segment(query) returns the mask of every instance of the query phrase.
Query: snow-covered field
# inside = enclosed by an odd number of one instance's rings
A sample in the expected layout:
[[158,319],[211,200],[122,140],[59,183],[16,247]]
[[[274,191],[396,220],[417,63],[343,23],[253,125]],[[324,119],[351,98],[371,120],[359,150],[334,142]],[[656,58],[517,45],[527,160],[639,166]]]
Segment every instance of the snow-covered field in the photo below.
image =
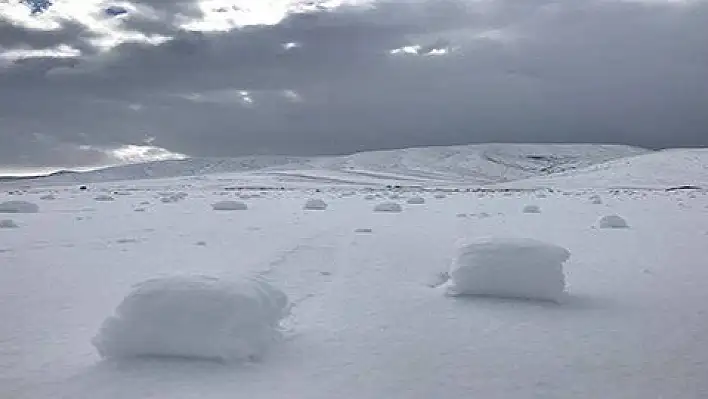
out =
[[[84,191],[76,184],[50,187],[44,182],[19,190],[17,184],[0,186],[0,202],[23,201],[39,205],[39,213],[0,213],[10,228],[0,228],[0,398],[304,398],[708,398],[708,202],[705,150],[679,151],[631,157],[631,175],[623,159],[541,180],[505,183],[505,187],[543,186],[552,190],[473,192],[430,177],[430,190],[388,190],[376,167],[358,171],[356,182],[339,179],[335,169],[311,169],[305,178],[293,169],[267,175],[250,172],[91,184]],[[567,250],[571,256],[563,265],[567,293],[557,302],[449,295],[447,278],[460,268],[459,247],[469,242],[490,242],[508,243],[494,246],[483,265],[503,289],[505,273],[493,269],[495,262],[513,262],[513,285],[540,278],[533,270],[558,270]],[[287,295],[291,306],[265,353],[251,360],[224,362],[188,359],[194,353],[220,354],[230,334],[241,334],[242,310],[272,304],[268,296],[241,295],[236,284],[245,277],[261,279]],[[128,344],[113,353],[148,353],[160,344],[160,357],[104,360],[91,342]],[[547,261],[528,252],[509,253],[507,244],[531,242],[548,243]],[[127,296],[121,315],[127,326],[94,338]],[[616,214],[626,220],[628,228],[601,228],[602,217]],[[134,286],[145,281],[172,281],[180,283],[157,284],[143,296]],[[213,210],[213,204],[239,200],[247,209]],[[377,204],[400,203],[402,212],[374,212]],[[190,274],[219,279],[213,292],[200,276],[195,290]],[[327,207],[305,210],[310,199],[321,199]],[[669,187],[693,184],[705,188],[667,191]],[[647,189],[614,189],[636,185],[640,176]],[[689,159],[692,167],[664,168]],[[154,344],[155,334],[165,334],[166,343]],[[524,255],[533,269],[523,271]],[[422,172],[410,177],[420,185]],[[194,321],[194,335],[184,329]],[[272,332],[258,321],[264,335]],[[523,212],[535,204],[539,212]]]

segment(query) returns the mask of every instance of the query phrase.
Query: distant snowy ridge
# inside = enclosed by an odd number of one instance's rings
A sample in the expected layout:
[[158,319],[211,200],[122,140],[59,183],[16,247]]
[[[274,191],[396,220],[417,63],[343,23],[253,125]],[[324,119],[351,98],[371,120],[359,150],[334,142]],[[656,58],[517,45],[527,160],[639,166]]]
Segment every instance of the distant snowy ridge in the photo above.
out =
[[253,156],[233,158],[194,158],[182,160],[170,160],[113,167],[87,172],[41,179],[41,183],[54,184],[93,183],[97,182],[197,176],[220,174],[245,173],[276,181],[298,180],[350,184],[370,184],[377,185],[400,182],[413,184],[437,182],[461,184],[494,184],[578,169],[621,158],[649,153],[649,150],[629,146],[586,144],[479,144],[474,145],[427,147],[365,152],[342,156],[302,157],[278,156]]
[[562,188],[659,188],[664,189],[679,186],[696,186],[704,188],[708,188],[708,149],[670,149],[618,159],[576,170],[570,170],[546,176],[539,176],[521,181],[503,184],[505,187],[528,188],[557,187]]

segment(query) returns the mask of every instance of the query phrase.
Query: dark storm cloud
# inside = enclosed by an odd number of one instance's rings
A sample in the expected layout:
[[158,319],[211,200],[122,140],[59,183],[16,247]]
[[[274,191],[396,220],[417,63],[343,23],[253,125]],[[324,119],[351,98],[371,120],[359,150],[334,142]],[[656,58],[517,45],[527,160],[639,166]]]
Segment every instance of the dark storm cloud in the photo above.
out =
[[[0,146],[0,163],[25,162],[37,145],[33,140],[5,141],[10,135],[37,132],[56,138],[63,146],[114,145],[139,142],[147,135],[156,137],[155,144],[186,154],[223,156],[253,153],[340,153],[374,148],[495,141],[538,142],[617,142],[654,147],[708,144],[708,48],[707,3],[665,4],[630,2],[491,2],[433,1],[409,3],[385,2],[372,9],[349,8],[312,14],[293,14],[276,26],[259,26],[223,33],[176,32],[172,20],[151,20],[151,32],[173,32],[176,38],[160,45],[125,43],[108,52],[53,64],[50,59],[16,64],[0,73],[0,117],[4,126],[0,139],[13,145]],[[443,56],[390,55],[389,49],[418,44],[422,53],[450,47],[453,51]],[[285,96],[283,90],[294,90],[298,98]],[[290,49],[282,45],[290,41],[298,44]],[[245,90],[250,101],[243,100],[240,90]],[[35,160],[48,156],[38,151]]]

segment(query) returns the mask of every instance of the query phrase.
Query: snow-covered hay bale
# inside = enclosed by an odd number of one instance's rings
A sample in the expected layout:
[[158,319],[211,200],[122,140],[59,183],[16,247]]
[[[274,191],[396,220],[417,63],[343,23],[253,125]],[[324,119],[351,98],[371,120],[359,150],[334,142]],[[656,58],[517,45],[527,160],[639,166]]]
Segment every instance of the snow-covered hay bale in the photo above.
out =
[[532,213],[536,214],[541,213],[541,210],[539,206],[537,205],[526,205],[523,209],[523,213]]
[[94,199],[95,201],[104,202],[114,201],[114,197],[104,194],[100,194],[102,195],[97,195]]
[[308,200],[307,200],[303,208],[306,210],[326,210],[328,205],[327,204],[324,200],[320,199],[310,199]]
[[8,201],[0,203],[0,213],[35,213],[39,212],[39,206],[34,203],[26,201]]
[[413,197],[409,198],[406,202],[409,204],[423,204],[425,203],[425,199],[421,197],[415,196],[417,197]]
[[92,342],[102,357],[120,359],[143,357],[166,357],[204,359],[227,361],[254,359],[260,357],[270,344],[280,337],[280,320],[288,314],[289,308],[287,295],[262,280],[250,279],[227,281],[205,276],[175,276],[149,280],[137,285],[116,309],[115,314],[105,320],[99,332]]
[[618,215],[608,215],[599,219],[598,224],[600,228],[628,228],[629,226],[625,219]]
[[392,202],[386,202],[378,204],[374,207],[374,212],[380,212],[397,213],[402,212],[402,208],[400,204]]
[[170,194],[163,195],[159,200],[163,203],[175,203],[180,201],[183,200],[188,197],[188,194],[184,192],[179,192]]
[[5,229],[14,228],[18,228],[19,226],[14,220],[10,219],[3,219],[5,220],[0,220],[0,228]]
[[213,210],[218,211],[230,211],[247,210],[248,208],[247,204],[240,201],[236,201],[226,200],[217,202],[212,205]]
[[562,264],[570,257],[570,252],[562,247],[532,239],[508,238],[485,238],[460,246],[449,273],[450,279],[446,287],[448,295],[468,295],[557,301],[562,297],[565,287],[565,281]]

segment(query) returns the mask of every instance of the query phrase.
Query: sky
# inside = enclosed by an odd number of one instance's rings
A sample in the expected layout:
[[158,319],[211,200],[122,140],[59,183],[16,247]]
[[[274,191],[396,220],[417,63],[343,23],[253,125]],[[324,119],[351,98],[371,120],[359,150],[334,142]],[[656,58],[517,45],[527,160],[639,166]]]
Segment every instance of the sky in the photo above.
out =
[[0,0],[0,164],[5,170],[84,167],[186,157],[280,154],[296,155],[341,154],[377,149],[490,142],[570,142],[621,143],[653,148],[708,145],[708,0],[225,0]]

